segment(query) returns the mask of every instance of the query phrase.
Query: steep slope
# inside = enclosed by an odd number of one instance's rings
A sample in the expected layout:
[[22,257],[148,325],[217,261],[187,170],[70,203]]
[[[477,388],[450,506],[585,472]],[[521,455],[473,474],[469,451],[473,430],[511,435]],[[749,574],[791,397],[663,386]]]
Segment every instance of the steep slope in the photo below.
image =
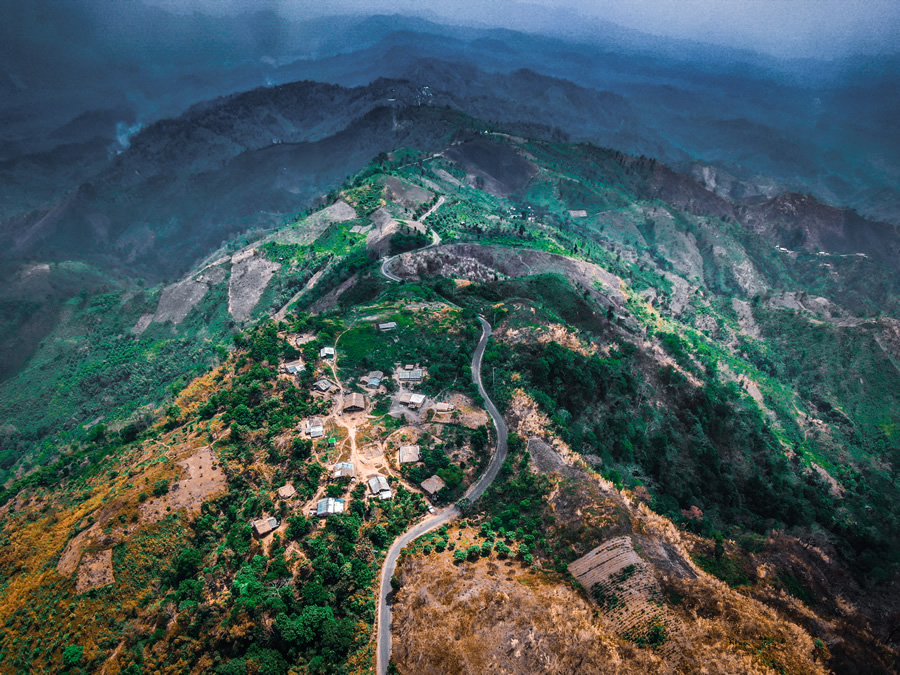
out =
[[[805,280],[819,253],[787,250],[778,238],[783,214],[767,229],[730,202],[654,161],[598,148],[517,136],[460,115],[421,108],[417,121],[448,140],[437,152],[405,149],[381,156],[325,199],[329,206],[261,236],[232,241],[173,284],[143,289],[127,285],[69,301],[63,319],[19,374],[1,385],[5,482],[0,567],[0,660],[12,670],[62,667],[287,672],[290,667],[368,672],[373,665],[375,588],[380,558],[395,537],[428,510],[421,484],[445,486],[429,499],[452,504],[483,469],[492,441],[468,367],[481,313],[496,328],[484,356],[482,380],[516,435],[495,487],[475,504],[460,503],[467,519],[416,544],[397,574],[394,637],[398,670],[556,668],[667,670],[698,662],[721,663],[723,672],[891,670],[897,663],[897,631],[889,616],[897,604],[898,496],[891,475],[900,456],[897,360],[896,278],[892,261],[867,258],[868,280],[834,251],[829,282],[813,291]],[[820,206],[800,200],[798,221],[825,246],[848,246],[815,216]],[[324,498],[343,499],[347,511],[311,526],[308,515]],[[401,284],[382,277],[379,256],[398,253],[389,268]],[[419,461],[400,464],[400,447],[418,445]],[[389,500],[367,482],[378,475],[389,481]],[[355,480],[333,474],[345,460],[355,465]],[[570,642],[558,628],[568,618],[575,633]],[[883,297],[882,316],[867,310]],[[481,624],[467,609],[483,608]]]

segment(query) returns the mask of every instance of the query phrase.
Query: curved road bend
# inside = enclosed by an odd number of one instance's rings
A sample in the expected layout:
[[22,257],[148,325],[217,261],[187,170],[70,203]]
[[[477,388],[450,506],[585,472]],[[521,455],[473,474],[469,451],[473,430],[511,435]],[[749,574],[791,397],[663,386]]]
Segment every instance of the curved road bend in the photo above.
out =
[[[386,257],[382,259],[381,271],[383,275],[391,281],[402,282],[403,280],[389,271],[389,267],[398,256],[394,256]],[[446,200],[445,196],[441,195],[433,206],[420,218],[420,222],[425,220],[429,216],[435,212]],[[441,238],[433,228],[432,231],[432,243],[415,251],[418,252],[441,244]]]
[[[409,529],[392,544],[387,553],[382,568],[379,591],[379,603],[377,619],[376,670],[378,675],[385,675],[390,658],[391,648],[391,609],[387,601],[387,597],[391,590],[390,582],[394,574],[400,552],[411,542],[420,536],[458,517],[460,513],[456,506],[450,506],[442,509],[431,517],[426,519]],[[504,421],[483,387],[481,375],[482,357],[492,329],[485,319],[479,315],[483,333],[472,357],[471,370],[480,395],[484,398],[485,406],[493,421],[497,435],[497,446],[483,475],[467,491],[464,496],[472,501],[477,500],[493,482],[506,458],[508,429]]]

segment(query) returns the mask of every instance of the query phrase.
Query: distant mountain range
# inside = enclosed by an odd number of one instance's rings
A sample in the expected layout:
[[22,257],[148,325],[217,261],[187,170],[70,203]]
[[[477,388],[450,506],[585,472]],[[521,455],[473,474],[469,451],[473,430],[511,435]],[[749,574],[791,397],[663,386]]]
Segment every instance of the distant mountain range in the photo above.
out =
[[[486,120],[537,123],[558,128],[574,140],[585,140],[633,154],[652,156],[682,171],[705,166],[722,176],[717,187],[736,186],[730,197],[786,191],[808,192],[825,201],[888,222],[900,223],[900,68],[895,57],[850,58],[835,62],[786,61],[750,52],[653,37],[607,25],[575,40],[503,30],[454,27],[401,16],[331,17],[296,24],[266,11],[243,17],[173,16],[159,9],[128,2],[109,16],[85,18],[75,8],[17,8],[17,30],[1,29],[0,64],[0,219],[5,221],[31,211],[52,209],[84,183],[109,175],[108,167],[144,127],[165,119],[196,120],[195,104],[259,87],[308,80],[373,89],[355,94],[336,94],[335,102],[314,97],[293,102],[319,109],[293,113],[313,136],[347,128],[363,110],[337,103],[355,95],[383,104],[391,96],[379,79],[404,80],[412,88],[429,88],[419,101],[452,106]],[[169,37],[150,44],[135,32],[138,26]],[[78,22],[110,28],[77,31]],[[253,121],[268,132],[264,115]],[[273,134],[265,143],[288,140]],[[195,147],[177,147],[191,156]]]

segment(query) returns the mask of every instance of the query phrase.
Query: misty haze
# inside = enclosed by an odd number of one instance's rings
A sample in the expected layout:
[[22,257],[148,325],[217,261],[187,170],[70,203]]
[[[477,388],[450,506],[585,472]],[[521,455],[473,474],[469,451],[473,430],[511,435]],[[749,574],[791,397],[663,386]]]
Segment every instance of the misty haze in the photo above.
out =
[[900,668],[900,12],[896,2],[652,0],[497,2],[161,0],[0,2],[0,673],[633,673],[826,673],[889,673]]

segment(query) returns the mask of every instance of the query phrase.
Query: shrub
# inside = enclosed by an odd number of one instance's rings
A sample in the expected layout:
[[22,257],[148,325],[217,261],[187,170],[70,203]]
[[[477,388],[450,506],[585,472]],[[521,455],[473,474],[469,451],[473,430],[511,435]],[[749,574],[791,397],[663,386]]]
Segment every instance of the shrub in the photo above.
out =
[[65,665],[71,667],[79,665],[82,661],[84,648],[79,645],[69,645],[64,649],[62,660]]

